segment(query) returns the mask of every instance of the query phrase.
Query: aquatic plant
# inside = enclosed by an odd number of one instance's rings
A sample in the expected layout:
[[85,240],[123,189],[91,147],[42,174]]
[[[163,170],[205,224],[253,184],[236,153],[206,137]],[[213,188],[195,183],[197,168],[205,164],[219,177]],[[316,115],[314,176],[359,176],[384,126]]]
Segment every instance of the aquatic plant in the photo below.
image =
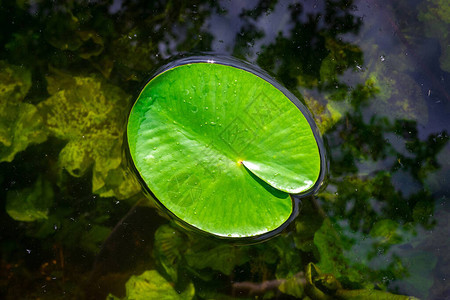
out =
[[253,71],[203,58],[193,63],[184,63],[164,71],[155,77],[146,85],[132,109],[128,120],[127,137],[131,156],[139,175],[152,194],[175,216],[198,229],[220,236],[231,237],[245,237],[261,235],[277,229],[288,220],[296,207],[289,194],[304,194],[312,191],[318,186],[323,166],[318,141],[318,132],[306,109],[293,95],[268,82],[268,78]]
[[[0,5],[1,43],[0,56],[0,185],[4,192],[1,222],[0,299],[45,298],[103,299],[110,293],[122,298],[128,296],[176,296],[205,299],[224,299],[241,296],[284,299],[289,296],[306,299],[352,298],[403,299],[384,291],[407,294],[426,299],[441,299],[450,293],[444,279],[449,270],[450,234],[448,201],[449,137],[444,128],[448,121],[448,94],[446,82],[448,68],[448,1],[424,0],[411,7],[410,1],[370,1],[370,7],[350,0],[300,1],[290,4],[275,0],[243,4],[239,1],[183,1],[174,6],[174,1],[74,1],[60,2],[44,1],[2,1]],[[225,55],[238,57],[264,69],[309,108],[329,148],[330,170],[326,189],[314,197],[304,198],[298,216],[286,231],[262,244],[243,246],[190,234],[159,216],[142,195],[127,171],[121,151],[127,111],[132,97],[156,69],[179,53],[212,51]],[[81,282],[89,282],[93,287],[85,289]]]

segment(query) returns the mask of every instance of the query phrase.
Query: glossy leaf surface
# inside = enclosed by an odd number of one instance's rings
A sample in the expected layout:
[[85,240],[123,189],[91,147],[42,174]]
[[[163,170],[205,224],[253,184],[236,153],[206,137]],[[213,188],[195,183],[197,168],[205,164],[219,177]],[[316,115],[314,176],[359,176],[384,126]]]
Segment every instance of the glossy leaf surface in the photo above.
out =
[[175,67],[158,75],[147,84],[130,113],[127,132],[131,156],[140,175],[157,199],[177,217],[201,230],[221,236],[243,237],[260,235],[276,229],[284,223],[292,213],[293,205],[289,193],[301,193],[311,189],[319,178],[320,170],[320,157],[318,145],[309,123],[300,110],[279,90],[267,81],[252,73],[235,67],[212,63],[194,63]]

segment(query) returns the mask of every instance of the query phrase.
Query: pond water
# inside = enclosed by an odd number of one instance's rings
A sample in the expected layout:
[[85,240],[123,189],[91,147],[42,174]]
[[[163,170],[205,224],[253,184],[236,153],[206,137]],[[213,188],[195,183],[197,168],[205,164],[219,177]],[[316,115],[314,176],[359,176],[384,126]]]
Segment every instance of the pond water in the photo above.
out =
[[[0,185],[1,189],[0,248],[0,299],[120,299],[231,299],[236,298],[295,299],[405,299],[394,294],[426,299],[450,299],[450,221],[449,187],[450,169],[448,134],[450,125],[450,5],[448,1],[431,0],[389,1],[374,0],[284,1],[85,1],[64,1],[0,1]],[[303,102],[311,112],[322,134],[329,161],[329,171],[323,187],[316,195],[302,199],[299,215],[281,234],[265,242],[249,245],[214,239],[186,231],[158,212],[153,202],[148,200],[128,167],[123,144],[125,125],[130,108],[142,88],[156,70],[172,60],[201,53],[235,57],[260,67]]]

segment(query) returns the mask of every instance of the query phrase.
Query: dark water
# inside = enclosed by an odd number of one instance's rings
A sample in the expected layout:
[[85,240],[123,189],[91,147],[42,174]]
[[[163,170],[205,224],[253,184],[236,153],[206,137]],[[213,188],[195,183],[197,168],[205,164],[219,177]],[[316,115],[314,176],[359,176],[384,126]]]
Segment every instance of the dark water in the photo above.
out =
[[[0,299],[104,299],[110,293],[120,298],[140,294],[145,300],[165,296],[201,299],[253,298],[259,296],[271,299],[354,299],[393,299],[392,293],[427,299],[449,299],[450,241],[449,164],[450,35],[450,8],[446,1],[429,0],[399,1],[124,1],[72,1],[56,4],[52,1],[0,1],[0,138],[1,234]],[[303,199],[299,217],[279,236],[257,245],[240,245],[213,240],[188,233],[158,214],[142,193],[128,169],[122,146],[125,120],[131,104],[154,71],[172,59],[204,52],[235,57],[259,66],[303,101],[313,114],[327,148],[330,167],[326,187],[315,196]],[[145,270],[149,277],[138,284],[129,279],[133,275],[141,275]]]

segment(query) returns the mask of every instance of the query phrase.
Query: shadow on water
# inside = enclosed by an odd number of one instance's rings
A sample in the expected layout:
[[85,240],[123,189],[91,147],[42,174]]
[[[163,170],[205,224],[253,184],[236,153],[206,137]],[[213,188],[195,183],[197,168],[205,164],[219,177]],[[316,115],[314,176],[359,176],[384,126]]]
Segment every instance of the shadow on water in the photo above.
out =
[[[354,290],[364,297],[364,290],[372,288],[429,299],[441,299],[450,292],[445,282],[449,267],[448,218],[450,211],[447,199],[449,194],[449,88],[444,53],[439,46],[447,41],[431,30],[450,25],[434,10],[437,1],[421,1],[413,8],[405,1],[343,1],[260,1],[254,2],[176,1],[77,1],[55,4],[51,1],[0,3],[0,68],[2,107],[0,127],[0,185],[3,189],[1,225],[1,252],[0,297],[7,299],[34,297],[103,298],[109,293],[124,297],[127,278],[155,268],[172,287],[178,292],[189,291],[192,285],[198,298],[263,295],[274,298],[320,298],[317,293],[341,293],[345,290]],[[309,108],[323,136],[330,161],[330,171],[326,188],[313,198],[302,199],[303,207],[296,220],[279,236],[263,244],[239,246],[187,234],[160,218],[152,208],[134,205],[142,196],[128,178],[121,153],[125,116],[122,107],[127,107],[151,74],[174,56],[206,51],[232,56],[257,64],[285,86]],[[337,280],[334,290],[307,282],[308,276],[316,266]],[[24,139],[14,139],[15,128],[29,128],[36,136],[17,131]],[[23,119],[25,109],[36,112],[34,124]],[[31,220],[19,220],[30,210],[40,212]],[[318,283],[323,278],[319,271],[314,271]],[[17,204],[17,199],[26,199],[26,205]],[[36,200],[46,198],[52,201],[43,203]],[[78,282],[88,282],[87,289]]]

